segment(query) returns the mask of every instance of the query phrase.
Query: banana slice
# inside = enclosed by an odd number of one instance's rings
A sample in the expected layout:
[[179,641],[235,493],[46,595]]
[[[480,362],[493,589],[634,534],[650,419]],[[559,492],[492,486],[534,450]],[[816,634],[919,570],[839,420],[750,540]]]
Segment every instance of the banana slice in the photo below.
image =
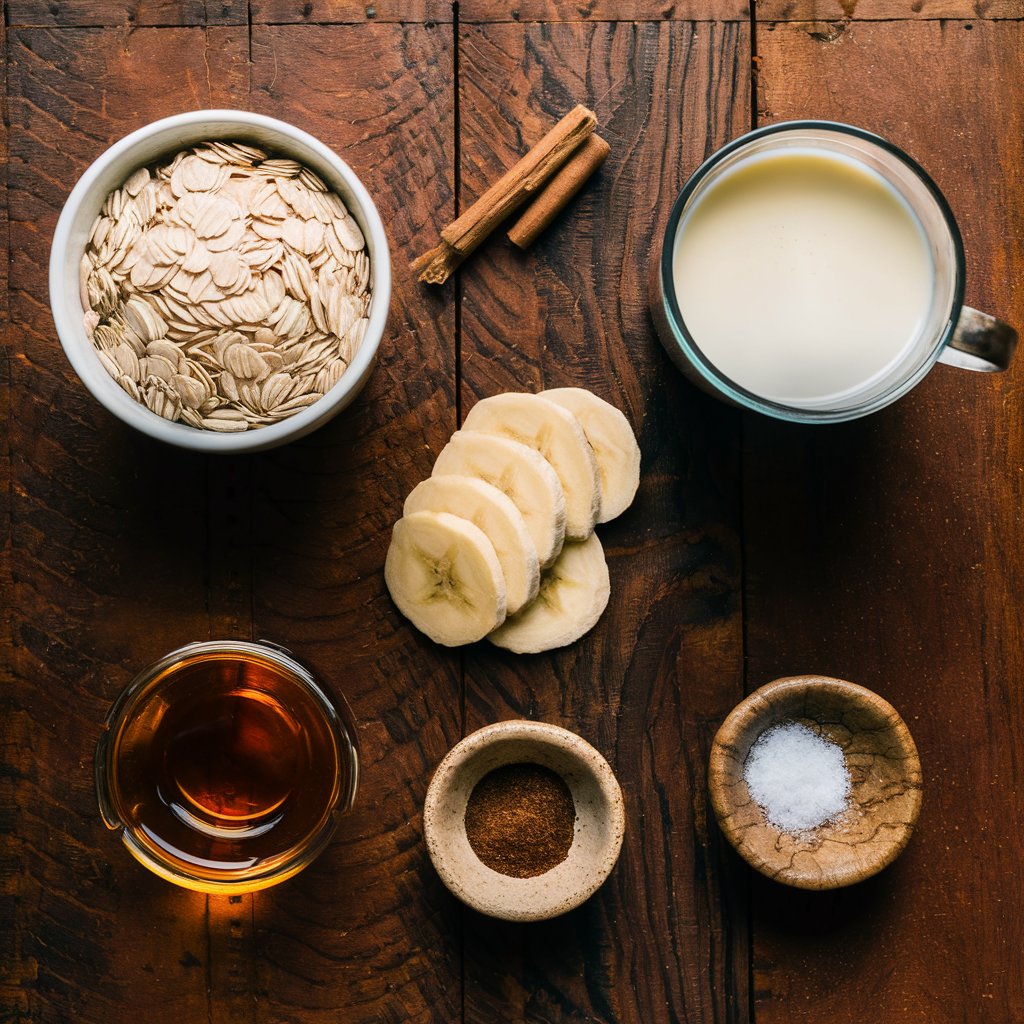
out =
[[512,500],[492,485],[479,478],[453,475],[437,475],[422,481],[409,495],[403,508],[406,516],[419,511],[447,512],[468,520],[481,529],[492,543],[505,579],[507,612],[510,616],[535,598],[538,592],[540,576],[538,555],[524,518]]
[[499,436],[463,430],[456,432],[436,460],[432,475],[462,475],[476,477],[494,486],[508,497],[520,511],[536,548],[541,568],[550,565],[559,554],[565,537],[566,505],[563,489],[555,470],[537,451],[518,442]]
[[621,411],[588,390],[570,387],[546,390],[540,396],[565,408],[578,419],[597,460],[601,497],[601,512],[598,522],[605,523],[615,518],[627,509],[634,499],[639,483],[641,453],[631,426]]
[[395,524],[385,564],[385,580],[396,606],[417,628],[439,644],[455,646],[480,640],[504,621],[506,614],[506,589],[499,561],[487,536],[471,522],[445,512],[420,511],[404,517]]
[[506,393],[486,398],[476,404],[464,421],[463,430],[508,437],[538,451],[552,465],[563,487],[566,503],[566,538],[582,540],[590,536],[600,513],[600,493],[597,462],[580,424],[571,412],[534,394]]
[[566,542],[556,563],[542,575],[539,594],[534,601],[488,636],[492,643],[516,653],[537,653],[568,645],[586,634],[597,622],[607,605],[610,594],[609,573],[602,546],[596,534],[592,534],[585,542]]

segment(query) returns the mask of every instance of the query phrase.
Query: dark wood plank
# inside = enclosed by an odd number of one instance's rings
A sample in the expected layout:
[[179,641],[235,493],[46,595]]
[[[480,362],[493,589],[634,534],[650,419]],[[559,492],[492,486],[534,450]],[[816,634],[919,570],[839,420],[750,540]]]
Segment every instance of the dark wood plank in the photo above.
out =
[[[0,434],[0,538],[0,654],[6,677],[13,660],[14,586],[12,560],[12,509],[14,486],[11,463],[10,428],[12,417],[14,349],[9,317],[8,270],[10,260],[7,177],[10,153],[8,141],[7,64],[6,58],[1,71],[0,117],[0,340],[0,421],[5,425]],[[12,923],[16,918],[22,868],[21,845],[14,832],[16,804],[20,770],[17,766],[25,756],[29,741],[27,719],[15,712],[10,691],[0,693],[0,919]],[[21,935],[14,927],[0,928],[0,991],[0,1015],[27,1011],[27,999],[21,983],[27,967],[21,952]],[[6,26],[0,23],[0,51],[6,55]]]
[[251,0],[250,7],[252,24],[357,24],[365,22],[419,24],[427,23],[438,24],[451,23],[453,19],[453,6],[450,0],[375,0],[371,3],[364,0]]
[[[820,672],[850,678],[877,690],[902,712],[919,746],[925,777],[924,807],[918,831],[902,859],[877,878],[844,893],[803,895],[762,882],[754,888],[755,986],[758,1024],[867,1019],[874,1021],[1006,1021],[1024,1018],[1024,985],[1020,969],[1022,880],[1021,805],[1016,789],[1024,761],[1020,592],[1024,575],[1019,532],[1024,444],[1019,414],[1020,366],[1003,376],[974,376],[940,365],[907,399],[873,417],[838,428],[793,429],[752,418],[745,423],[745,552],[749,682],[752,687],[784,673]],[[807,24],[758,31],[765,104],[771,118],[819,116],[858,123],[885,134],[924,164],[947,194],[963,228],[968,260],[968,301],[1024,326],[1024,202],[1020,190],[1024,105],[1019,72],[1024,26],[1010,22],[850,24],[834,44],[815,36]]]
[[[596,0],[584,3],[573,0],[522,0],[512,5],[494,0],[461,0],[458,6],[460,23],[602,21],[679,20],[713,21],[718,20],[749,20],[749,8],[746,0],[645,0]],[[252,23],[299,23],[322,24],[400,21],[404,23],[444,23],[453,21],[453,5],[447,0],[381,0],[369,4],[355,0],[251,0]]]
[[227,632],[245,612],[211,602],[206,545],[211,512],[205,459],[156,446],[113,420],[82,389],[59,348],[47,307],[46,270],[55,219],[73,182],[99,152],[129,130],[181,106],[232,105],[243,101],[247,86],[245,31],[195,29],[123,30],[12,30],[8,37],[11,149],[9,172],[11,239],[18,258],[12,266],[10,424],[13,587],[11,607],[13,641],[0,718],[12,731],[14,795],[10,810],[16,872],[5,881],[15,912],[4,920],[14,948],[2,965],[7,1003],[38,1022],[226,1019],[209,1001],[207,963],[209,941],[205,897],[170,888],[137,866],[99,819],[92,781],[92,754],[109,702],[136,671],[180,643]]
[[[4,256],[0,270],[0,326],[6,334],[9,323],[8,292],[9,259],[8,172],[10,153],[8,124],[9,120],[8,105],[8,63],[6,58],[0,71],[0,131],[0,251]],[[5,24],[0,23],[0,50],[6,57],[7,49],[6,35],[8,30]],[[10,481],[10,475],[6,474],[4,479]]]
[[594,21],[692,21],[749,20],[749,5],[747,0],[518,0],[512,4],[498,0],[460,0],[459,19],[462,24],[499,22],[544,22],[548,23]]
[[128,28],[165,26],[182,27],[224,25],[244,25],[247,21],[247,7],[244,0],[138,0],[132,3],[115,3],[110,0],[6,0],[8,24],[17,27],[106,27],[123,26]]
[[622,858],[609,882],[588,904],[559,920],[529,927],[504,926],[466,912],[466,1021],[622,1022],[748,1020],[744,885],[722,870],[719,838],[709,826],[704,792],[707,751],[717,723],[742,693],[737,415],[684,386],[653,336],[646,305],[647,253],[683,180],[704,156],[749,125],[749,40],[745,24],[579,24],[466,26],[460,34],[463,208],[576,101],[593,106],[612,149],[605,167],[527,255],[520,254],[500,234],[469,260],[462,269],[462,410],[490,393],[565,385],[585,385],[622,408],[638,430],[644,461],[640,493],[632,510],[599,531],[611,564],[612,600],[597,629],[569,649],[522,658],[483,645],[466,651],[467,730],[501,719],[524,717],[558,723],[582,734],[609,758],[626,792],[628,823]]
[[[455,427],[455,362],[453,285],[439,292],[420,289],[406,264],[453,214],[454,75],[450,28],[390,25],[253,27],[253,108],[291,121],[314,133],[349,161],[378,203],[393,249],[395,287],[390,324],[373,377],[355,405],[311,438],[253,461],[253,561],[256,632],[288,645],[348,697],[360,725],[364,769],[356,810],[319,861],[287,885],[258,894],[256,903],[258,1020],[319,1023],[328,1017],[347,1021],[448,1022],[460,1018],[459,919],[426,856],[419,816],[431,771],[461,732],[459,655],[436,647],[410,627],[390,603],[381,571],[390,535],[407,493],[431,469],[432,457]],[[328,77],[307,74],[309,68],[330,69]]]
[[1024,13],[1019,0],[759,0],[757,7],[758,22],[767,23],[775,21],[817,21],[822,23],[881,20],[928,20],[951,19],[986,20],[1021,19]]

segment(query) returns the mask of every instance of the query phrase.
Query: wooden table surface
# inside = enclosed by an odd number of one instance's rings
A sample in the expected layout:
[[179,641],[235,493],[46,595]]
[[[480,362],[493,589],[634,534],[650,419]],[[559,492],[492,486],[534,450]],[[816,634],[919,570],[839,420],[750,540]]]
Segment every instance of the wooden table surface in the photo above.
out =
[[[1024,1022],[1024,707],[1022,366],[991,378],[938,366],[908,398],[870,418],[828,429],[790,427],[716,404],[680,378],[655,340],[645,300],[648,252],[683,181],[706,155],[754,125],[801,116],[845,120],[885,134],[927,167],[950,199],[966,240],[969,302],[1024,326],[1024,7],[1019,0],[760,0],[663,0],[389,0],[366,6],[341,0],[6,0],[4,23],[7,147],[2,300],[9,315],[0,380],[3,518],[0,725],[0,1021],[172,1024],[360,1022],[604,1023]],[[46,295],[49,239],[75,179],[111,142],[149,121],[187,108],[242,107],[283,118],[323,139],[353,165],[376,199],[389,232],[396,282],[390,323],[371,382],[353,407],[307,439],[260,456],[211,459],[161,446],[115,421],[80,386],[57,342]],[[320,860],[292,881],[251,897],[207,897],[169,886],[138,867],[98,817],[90,762],[107,706],[136,671],[187,640],[262,637],[287,645],[347,696],[359,721],[364,771],[356,809]],[[638,428],[644,476],[634,508],[600,531],[611,562],[612,602],[594,633],[551,656],[515,657],[483,644],[454,652],[434,646],[397,615],[382,581],[383,555],[402,502],[474,401],[493,392],[584,385],[618,404]],[[742,694],[781,674],[841,675],[881,692],[905,717],[921,751],[926,786],[920,826],[904,856],[881,876],[843,892],[807,894],[755,878],[725,845],[710,816],[704,783],[711,736]],[[422,842],[420,809],[433,767],[464,733],[513,716],[553,722],[580,732],[609,758],[624,788],[629,823],[621,860],[605,887],[581,909],[543,925],[505,925],[464,910],[436,878]],[[441,290],[418,286],[406,263],[574,102],[594,107],[613,152],[597,179],[525,256],[496,236]]]

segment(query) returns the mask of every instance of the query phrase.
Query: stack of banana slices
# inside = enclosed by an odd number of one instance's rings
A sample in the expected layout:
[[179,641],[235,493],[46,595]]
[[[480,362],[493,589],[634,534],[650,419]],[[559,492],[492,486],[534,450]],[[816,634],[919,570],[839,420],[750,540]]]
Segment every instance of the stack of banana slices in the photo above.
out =
[[580,638],[595,625],[609,601],[609,570],[594,526],[617,517],[631,504],[639,484],[640,450],[628,421],[618,409],[583,388],[559,388],[535,394],[504,393],[479,401],[437,458],[431,477],[418,485],[406,499],[403,517],[396,523],[385,563],[385,579],[396,606],[417,628],[438,643],[453,647],[487,638],[493,643],[516,653],[534,653],[564,646]]

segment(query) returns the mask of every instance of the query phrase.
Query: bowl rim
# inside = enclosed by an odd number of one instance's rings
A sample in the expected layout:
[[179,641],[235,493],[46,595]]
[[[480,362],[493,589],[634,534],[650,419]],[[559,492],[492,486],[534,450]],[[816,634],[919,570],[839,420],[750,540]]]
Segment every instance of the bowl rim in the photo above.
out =
[[[600,752],[579,735],[559,726],[527,720],[507,720],[488,725],[466,736],[449,751],[436,768],[428,788],[423,808],[423,831],[430,859],[444,884],[457,898],[480,913],[503,920],[521,922],[548,920],[573,910],[595,893],[607,879],[617,862],[624,838],[626,822],[622,791],[612,768]],[[444,842],[437,837],[450,831],[440,822],[440,808],[458,775],[490,748],[509,741],[523,741],[545,747],[571,758],[597,787],[608,810],[605,832],[606,839],[600,850],[600,866],[571,890],[545,890],[541,899],[538,883],[545,875],[528,878],[501,877],[506,885],[500,900],[480,898],[472,889],[466,887],[456,865],[443,852]]]
[[[775,679],[754,690],[730,711],[714,736],[708,762],[707,790],[719,828],[735,850],[749,865],[776,882],[803,889],[824,890],[840,888],[869,878],[891,864],[905,849],[914,831],[921,810],[923,783],[920,756],[910,731],[899,712],[882,696],[862,685],[837,677],[808,674]],[[862,865],[846,872],[837,872],[827,877],[789,873],[758,857],[744,842],[744,832],[733,827],[728,818],[734,807],[726,795],[729,787],[730,765],[738,758],[734,739],[776,707],[770,699],[791,692],[805,691],[808,687],[827,692],[886,719],[897,742],[907,755],[908,774],[912,783],[908,788],[908,819],[900,833],[866,871]]]
[[[76,374],[93,397],[118,419],[151,437],[181,448],[213,453],[240,453],[268,449],[305,435],[339,413],[358,393],[372,370],[389,315],[392,281],[389,246],[383,223],[374,202],[361,180],[342,158],[313,135],[285,121],[244,110],[213,108],[175,114],[149,123],[124,136],[101,153],[82,174],[64,203],[52,238],[48,274],[50,308],[60,343]],[[342,180],[354,199],[355,209],[349,209],[367,235],[373,285],[368,325],[359,351],[336,385],[320,400],[279,423],[235,434],[200,430],[161,418],[123,392],[104,370],[81,324],[67,314],[69,299],[64,273],[71,248],[71,231],[81,206],[91,197],[99,179],[114,165],[154,137],[167,137],[168,150],[174,147],[174,132],[213,122],[238,126],[242,129],[255,129],[281,137],[283,148],[290,142],[308,150]]]

